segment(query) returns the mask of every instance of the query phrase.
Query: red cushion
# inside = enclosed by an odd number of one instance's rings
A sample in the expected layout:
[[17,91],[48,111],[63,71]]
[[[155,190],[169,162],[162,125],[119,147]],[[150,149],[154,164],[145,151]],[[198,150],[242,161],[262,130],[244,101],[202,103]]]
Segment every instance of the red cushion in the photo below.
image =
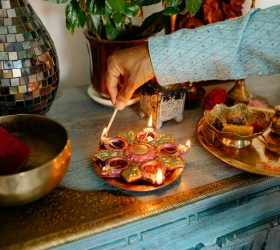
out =
[[0,175],[5,175],[17,173],[26,161],[30,155],[31,151],[31,149],[25,144],[17,138],[8,132],[3,128],[0,127]]

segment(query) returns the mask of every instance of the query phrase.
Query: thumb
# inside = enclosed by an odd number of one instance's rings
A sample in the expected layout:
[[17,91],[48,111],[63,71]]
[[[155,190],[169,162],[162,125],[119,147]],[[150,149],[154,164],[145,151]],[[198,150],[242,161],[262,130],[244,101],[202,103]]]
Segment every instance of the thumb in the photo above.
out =
[[120,89],[117,96],[115,106],[118,110],[123,110],[133,95],[136,88],[134,84],[125,84],[122,89]]

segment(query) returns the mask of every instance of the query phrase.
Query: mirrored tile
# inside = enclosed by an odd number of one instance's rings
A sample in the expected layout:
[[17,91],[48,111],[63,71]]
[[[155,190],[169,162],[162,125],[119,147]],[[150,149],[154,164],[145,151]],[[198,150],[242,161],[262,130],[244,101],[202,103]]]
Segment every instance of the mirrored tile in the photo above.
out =
[[36,75],[29,75],[29,82],[32,83],[37,81]]
[[4,35],[0,35],[0,42],[2,43],[6,42],[6,36]]
[[28,58],[33,58],[31,57],[35,56],[35,54],[33,50],[34,49],[28,49],[26,50],[25,50]]
[[24,94],[24,99],[26,100],[34,98],[33,97],[32,92],[27,92],[25,93]]
[[31,59],[23,59],[22,62],[23,63],[23,67],[30,67],[31,65]]
[[14,50],[18,51],[23,50],[23,46],[22,43],[18,42],[14,42],[16,43],[13,43],[14,47]]
[[18,94],[16,94],[15,97],[17,101],[25,100],[24,99],[24,94],[20,93]]
[[10,9],[11,8],[10,1],[2,1],[2,9]]
[[25,93],[27,89],[26,90],[26,85],[21,85],[17,87],[18,89],[18,93]]
[[17,26],[18,25],[22,24],[21,23],[20,18],[18,17],[13,17],[12,20],[12,24]]
[[21,69],[22,67],[22,61],[20,60],[16,60],[18,61],[13,61],[13,67],[16,69]]
[[9,60],[5,60],[7,61],[4,61],[4,69],[12,69],[13,67],[13,61]]
[[12,18],[8,17],[9,18],[4,18],[4,24],[5,26],[9,26],[12,25]]
[[8,34],[8,30],[6,26],[1,26],[0,29],[0,33],[1,35],[5,35]]
[[0,43],[0,52],[4,51],[5,45],[4,43]]
[[8,79],[1,79],[1,83],[2,87],[10,87],[10,80]]
[[31,42],[30,41],[26,41],[22,43],[24,49],[30,49],[31,47]]
[[31,83],[27,85],[27,90],[30,91],[36,90],[35,89],[35,83]]
[[25,40],[31,40],[32,38],[31,32],[25,32],[23,33]]
[[24,50],[20,51],[18,51],[18,57],[19,59],[23,59],[27,58],[26,51]]
[[16,26],[10,26],[8,27],[8,31],[10,34],[14,34],[17,33]]
[[14,69],[11,71],[13,71],[13,75],[14,79],[16,77],[21,77],[22,76],[21,73],[21,69]]
[[10,9],[6,11],[8,12],[7,13],[8,17],[16,17],[16,14],[15,9]]
[[18,94],[18,87],[12,86],[13,87],[9,87],[9,90],[10,94]]
[[16,41],[19,42],[23,42],[24,41],[24,37],[23,34],[19,33],[21,34],[16,34]]
[[3,77],[6,78],[12,78],[13,76],[12,70],[3,70]]
[[[17,33],[22,33],[23,37],[24,37],[23,33],[25,32],[24,27],[21,25],[19,25],[15,28],[17,29]],[[25,38],[24,39],[25,41]]]
[[16,42],[15,34],[8,34],[6,37],[7,42]]
[[0,11],[0,16],[1,18],[5,18],[9,15],[7,15],[7,10],[5,10],[1,8]]
[[39,47],[35,47],[34,49],[35,53],[37,56],[42,54],[41,48]]
[[14,48],[13,43],[5,43],[5,50],[6,52],[10,52],[14,51]]
[[12,78],[11,80],[10,78],[11,86],[19,86],[19,78]]
[[[40,95],[40,93],[38,89],[37,89],[33,91],[32,92],[33,98],[39,97]],[[38,101],[38,98],[37,99]],[[34,101],[35,103],[35,100]],[[40,103],[40,100],[39,101]]]
[[18,59],[18,55],[17,52],[8,52],[9,56],[9,59],[12,60],[17,60]]

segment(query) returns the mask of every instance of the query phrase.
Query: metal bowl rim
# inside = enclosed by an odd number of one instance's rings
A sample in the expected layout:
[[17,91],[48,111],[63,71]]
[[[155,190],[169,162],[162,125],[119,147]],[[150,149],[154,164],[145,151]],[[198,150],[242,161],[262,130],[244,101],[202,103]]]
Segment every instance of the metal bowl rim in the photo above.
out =
[[60,156],[63,152],[64,151],[66,146],[71,146],[71,145],[68,133],[65,127],[61,124],[53,119],[42,115],[32,114],[17,114],[15,115],[8,115],[0,117],[0,122],[3,117],[39,117],[39,119],[49,120],[50,121],[61,127],[64,131],[66,136],[66,140],[64,145],[61,151],[57,154],[56,154],[55,158],[54,158],[39,166],[33,169],[28,170],[24,172],[22,172],[6,175],[0,175],[0,180],[3,179],[7,179],[12,178],[16,176],[25,176],[29,174],[31,172],[41,171],[44,168],[48,168],[50,163],[56,158]]

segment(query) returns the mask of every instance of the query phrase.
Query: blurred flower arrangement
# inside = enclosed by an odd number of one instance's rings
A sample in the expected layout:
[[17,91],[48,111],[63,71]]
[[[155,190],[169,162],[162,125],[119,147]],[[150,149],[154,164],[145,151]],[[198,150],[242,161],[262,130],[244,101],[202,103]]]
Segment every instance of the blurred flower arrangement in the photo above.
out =
[[226,101],[228,96],[226,90],[225,90],[222,88],[215,88],[206,95],[204,100],[203,107],[204,110],[212,110],[215,106],[217,104],[225,104]]
[[204,25],[209,24],[228,19],[237,17],[242,15],[242,7],[245,1],[246,0],[203,0],[201,9],[195,15],[191,16],[189,12],[184,15],[178,15],[176,23],[176,29],[187,28],[195,28]]

